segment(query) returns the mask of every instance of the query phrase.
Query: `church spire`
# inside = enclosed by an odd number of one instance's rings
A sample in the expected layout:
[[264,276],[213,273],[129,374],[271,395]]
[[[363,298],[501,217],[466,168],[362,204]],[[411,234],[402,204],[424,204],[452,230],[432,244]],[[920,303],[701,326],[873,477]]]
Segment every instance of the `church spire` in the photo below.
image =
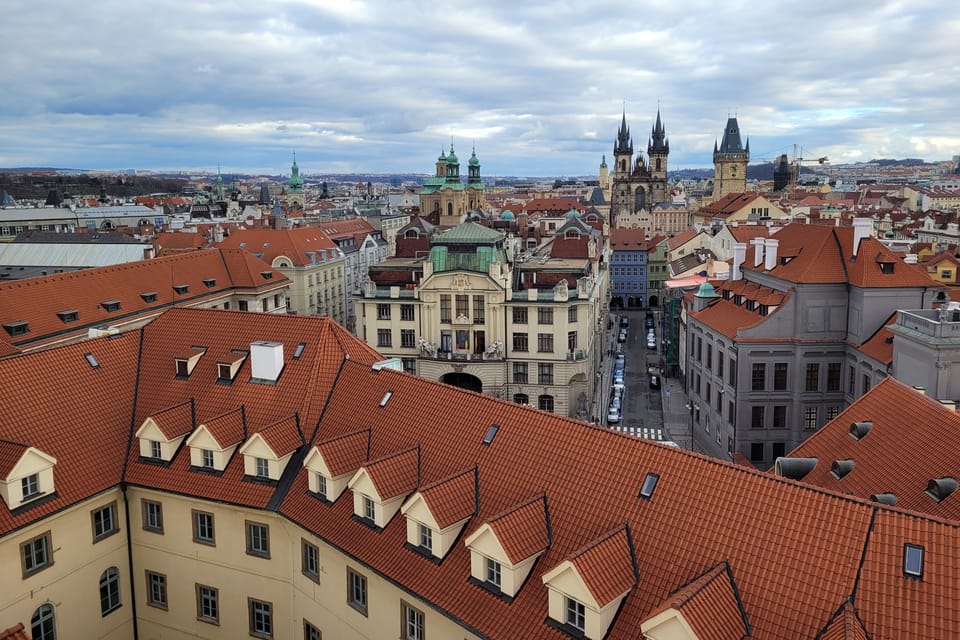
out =
[[669,145],[665,135],[665,129],[662,123],[660,111],[658,107],[655,125],[652,127],[650,140],[648,144],[648,154],[669,154]]
[[614,155],[632,155],[633,151],[633,146],[629,128],[627,125],[624,110],[622,117],[622,121],[618,133],[617,140],[614,146]]

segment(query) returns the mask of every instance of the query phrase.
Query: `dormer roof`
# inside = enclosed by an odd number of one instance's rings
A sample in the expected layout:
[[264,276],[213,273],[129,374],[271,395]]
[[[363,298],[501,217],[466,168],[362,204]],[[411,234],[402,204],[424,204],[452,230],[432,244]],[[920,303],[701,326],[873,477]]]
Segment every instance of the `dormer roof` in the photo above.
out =
[[381,501],[386,501],[392,498],[409,494],[419,485],[420,448],[415,447],[366,463],[358,473],[365,473],[372,482]]
[[[349,473],[353,473],[361,467],[368,460],[370,443],[370,429],[365,429],[317,443],[314,449],[322,458],[332,477],[336,477]],[[314,455],[312,451],[310,455]]]
[[534,555],[542,552],[549,547],[551,539],[549,516],[545,494],[539,494],[515,507],[496,515],[486,523],[495,535],[511,563],[516,564]]
[[478,500],[476,482],[475,469],[469,469],[421,488],[418,492],[423,499],[440,529],[444,529],[453,524],[469,517],[476,512]]
[[738,640],[749,637],[751,632],[746,614],[730,568],[726,561],[716,565],[697,578],[670,595],[658,609],[648,616],[642,628],[646,631],[648,623],[656,623],[658,618],[662,619],[670,617],[662,615],[673,611],[680,615],[699,640]]
[[568,559],[542,576],[545,585],[566,571],[573,570],[594,599],[594,607],[601,609],[633,588],[640,581],[628,526],[624,524],[604,534],[575,551]]
[[157,428],[168,442],[184,436],[191,432],[194,426],[193,400],[189,400],[165,409],[148,417],[137,431],[138,438],[142,431],[151,424]]
[[866,632],[862,622],[857,615],[856,610],[852,603],[847,601],[840,608],[818,637],[818,640],[869,640],[870,636]]
[[29,448],[26,444],[4,440],[0,440],[0,479],[4,479],[9,478],[11,472]]
[[[304,440],[299,425],[297,416],[293,415],[282,419],[264,428],[251,436],[249,442],[255,439],[260,439],[273,451],[277,458],[281,458],[291,453],[304,444]],[[245,449],[246,445],[241,449]]]
[[205,429],[210,435],[223,449],[238,444],[244,440],[246,435],[246,427],[244,423],[244,415],[242,406],[228,412],[202,422],[197,429]]

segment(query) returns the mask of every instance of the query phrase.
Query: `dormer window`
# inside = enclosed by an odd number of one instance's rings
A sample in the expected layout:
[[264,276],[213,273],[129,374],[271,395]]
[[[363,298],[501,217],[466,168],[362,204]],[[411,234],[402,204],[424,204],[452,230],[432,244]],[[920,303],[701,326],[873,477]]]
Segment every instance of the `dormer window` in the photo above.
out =
[[53,494],[54,489],[53,468],[57,460],[33,447],[19,443],[0,440],[0,475],[0,488],[0,496],[11,511],[42,496]]
[[287,464],[294,452],[303,445],[303,435],[300,429],[297,416],[293,415],[280,420],[253,434],[239,450],[244,457],[244,473],[247,478],[259,481],[279,481]]
[[270,474],[269,469],[270,465],[268,460],[264,458],[255,458],[255,475],[260,478],[269,478]]
[[162,451],[161,442],[154,440],[150,440],[150,457],[156,459],[162,459]]
[[187,444],[190,449],[190,464],[193,469],[211,473],[224,471],[234,452],[244,438],[244,415],[242,409],[238,408],[225,414],[215,417],[200,424],[187,440]]
[[327,503],[335,502],[346,489],[350,480],[366,459],[369,445],[369,430],[364,430],[344,435],[334,439],[318,443],[310,450],[304,460],[303,465],[308,471],[308,490],[317,498]]
[[184,359],[175,359],[175,368],[176,376],[185,378],[189,376],[190,369],[189,365],[189,361]]
[[327,478],[321,474],[315,472],[314,476],[315,492],[319,498],[326,500],[328,491],[327,486]]
[[194,429],[193,402],[187,401],[147,417],[135,433],[140,445],[140,457],[142,461],[169,463],[174,455],[182,442]]
[[177,378],[186,378],[190,376],[199,360],[205,353],[205,348],[199,347],[194,347],[195,353],[174,357],[175,367],[175,374]]
[[216,279],[212,278],[206,278],[208,279],[203,279],[203,284],[209,288],[212,288],[216,286]]
[[173,285],[174,292],[179,295],[185,294],[189,292],[189,285],[183,284]]
[[115,312],[120,310],[121,304],[119,300],[109,300],[101,303],[101,307],[107,312]]
[[886,274],[894,274],[894,262],[878,262],[880,269],[881,273]]
[[79,318],[79,312],[76,310],[68,310],[56,313],[63,323],[67,323],[76,322]]
[[491,558],[485,558],[485,570],[486,582],[493,586],[498,590],[502,588],[502,568],[500,563]]
[[362,512],[364,518],[372,522],[376,520],[375,502],[369,496],[362,496]]
[[17,322],[7,323],[3,324],[3,327],[10,336],[15,337],[29,333],[28,321],[19,321]]
[[[413,447],[367,463],[358,470],[348,484],[354,496],[354,515],[356,519],[379,530],[383,529],[401,508],[406,498],[416,488],[420,475],[420,454],[419,447]],[[410,535],[408,525],[408,541]]]
[[268,280],[273,278],[273,271],[263,271],[259,273],[263,278]]
[[428,552],[432,552],[433,543],[432,536],[432,529],[424,524],[418,524],[419,534],[419,546]]
[[206,449],[201,449],[201,467],[205,469],[214,469],[214,454],[212,450]]
[[223,382],[228,382],[232,381],[232,377],[229,364],[218,363],[218,381]]
[[35,473],[21,479],[21,493],[24,501],[28,500],[40,495],[40,491],[39,474]]
[[584,604],[572,598],[566,597],[566,617],[565,624],[582,633],[585,629],[586,608]]
[[153,303],[157,301],[158,294],[155,292],[145,292],[140,294],[140,298],[141,297],[145,303]]

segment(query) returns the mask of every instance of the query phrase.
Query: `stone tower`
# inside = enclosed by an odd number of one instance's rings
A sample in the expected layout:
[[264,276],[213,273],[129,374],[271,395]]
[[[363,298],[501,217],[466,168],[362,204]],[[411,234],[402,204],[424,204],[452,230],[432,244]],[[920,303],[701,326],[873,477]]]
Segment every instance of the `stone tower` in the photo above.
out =
[[303,180],[300,176],[295,154],[294,151],[293,162],[291,168],[291,175],[288,181],[288,191],[286,199],[287,205],[292,209],[298,209],[302,211],[305,205],[305,199],[303,189]]
[[643,212],[650,212],[655,205],[669,201],[670,197],[667,179],[667,165],[669,145],[658,108],[655,124],[652,128],[647,148],[649,163],[645,161],[642,151],[633,158],[633,143],[624,113],[614,147],[615,162],[610,191],[610,227],[618,227],[617,217]]
[[741,141],[740,131],[736,116],[728,118],[720,146],[715,142],[713,157],[715,169],[712,201],[718,201],[729,193],[742,193],[746,191],[746,176],[749,159],[749,138],[744,147]]

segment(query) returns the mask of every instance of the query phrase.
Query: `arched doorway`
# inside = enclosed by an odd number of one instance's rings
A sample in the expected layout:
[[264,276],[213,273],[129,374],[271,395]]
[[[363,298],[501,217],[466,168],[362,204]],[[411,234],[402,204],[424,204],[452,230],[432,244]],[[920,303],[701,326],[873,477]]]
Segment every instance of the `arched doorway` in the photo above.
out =
[[480,393],[483,393],[482,382],[478,377],[466,373],[454,372],[446,374],[441,378],[441,382]]
[[658,306],[658,300],[657,296],[651,296],[649,302],[649,307],[654,308]]
[[619,296],[612,296],[610,303],[610,309],[622,309],[624,305],[623,298]]

